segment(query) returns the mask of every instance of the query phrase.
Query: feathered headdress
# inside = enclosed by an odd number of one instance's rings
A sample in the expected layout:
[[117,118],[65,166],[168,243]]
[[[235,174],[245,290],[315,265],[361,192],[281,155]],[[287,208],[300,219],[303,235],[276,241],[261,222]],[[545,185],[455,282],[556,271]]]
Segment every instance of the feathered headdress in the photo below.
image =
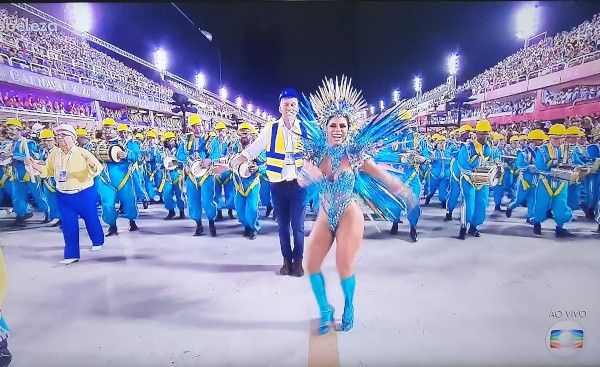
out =
[[332,117],[337,116],[344,116],[348,118],[350,125],[354,125],[357,120],[359,112],[366,107],[366,103],[362,97],[360,92],[351,86],[351,79],[343,75],[339,81],[337,76],[335,80],[324,78],[323,84],[315,94],[310,94],[310,102],[319,122],[323,125]]

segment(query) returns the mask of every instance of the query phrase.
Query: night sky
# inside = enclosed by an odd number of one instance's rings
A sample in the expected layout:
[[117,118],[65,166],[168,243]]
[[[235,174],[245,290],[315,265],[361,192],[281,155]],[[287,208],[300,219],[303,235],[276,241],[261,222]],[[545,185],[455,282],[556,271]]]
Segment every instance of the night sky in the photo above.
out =
[[[454,51],[460,54],[459,84],[485,70],[523,46],[523,41],[516,38],[515,13],[523,2],[224,2],[176,3],[197,26],[192,25],[171,3],[118,3],[92,4],[94,11],[94,24],[90,33],[151,62],[154,50],[160,46],[169,54],[168,70],[193,82],[197,71],[207,74],[209,90],[217,93],[219,86],[218,49],[221,53],[223,82],[228,87],[231,100],[238,95],[273,114],[277,114],[277,97],[283,87],[290,86],[307,93],[315,90],[324,76],[350,75],[369,103],[376,105],[380,98],[390,103],[392,89],[399,88],[403,98],[412,97],[412,80],[415,75],[422,75],[424,92],[445,82],[447,75],[446,56]],[[542,2],[540,30],[552,35],[572,28],[600,11],[600,2],[569,1],[565,2]],[[38,8],[64,20],[64,4],[36,4]],[[209,42],[199,31],[198,27],[213,33],[213,42]]]

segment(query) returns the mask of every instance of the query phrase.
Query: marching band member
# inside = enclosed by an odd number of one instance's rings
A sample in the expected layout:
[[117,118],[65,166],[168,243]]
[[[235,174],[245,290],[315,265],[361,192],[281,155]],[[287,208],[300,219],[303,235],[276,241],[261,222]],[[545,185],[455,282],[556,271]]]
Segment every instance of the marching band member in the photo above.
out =
[[562,162],[564,153],[562,145],[564,141],[566,130],[563,124],[555,124],[549,128],[550,143],[540,146],[536,153],[535,162],[536,169],[540,172],[538,184],[535,190],[534,219],[533,219],[535,235],[541,235],[541,223],[547,219],[548,210],[552,209],[553,217],[556,224],[556,228],[555,233],[556,237],[571,237],[575,235],[563,228],[565,223],[570,221],[572,217],[572,210],[567,206],[568,188],[568,183],[550,175],[552,169],[558,166]]
[[[49,220],[58,219],[58,221],[51,226],[53,227],[57,227],[61,225],[61,217],[57,206],[56,197],[56,181],[54,177],[50,176],[42,179],[44,192],[49,208]],[[41,141],[42,148],[40,154],[40,161],[45,162],[53,149],[59,149],[56,145],[55,136],[52,130],[48,129],[43,129],[40,133],[39,137]]]
[[12,159],[12,188],[13,208],[17,217],[13,225],[16,226],[25,226],[25,220],[34,216],[30,211],[28,201],[29,193],[32,196],[40,211],[44,212],[45,216],[44,223],[48,222],[49,209],[39,181],[34,178],[26,169],[24,161],[27,158],[39,159],[39,154],[38,145],[33,141],[22,136],[23,130],[23,126],[20,120],[16,119],[9,119],[6,124],[8,129],[9,138],[12,137],[14,144]]
[[[214,201],[218,204],[217,218],[219,220],[223,220],[222,211],[223,206],[228,209],[228,214],[230,219],[235,219],[232,212],[234,207],[235,189],[232,179],[233,175],[231,171],[227,170],[215,177]],[[217,137],[210,140],[211,150],[211,160],[214,161],[218,160],[223,162],[227,160],[230,152],[232,152],[233,148],[226,138],[227,130],[225,123],[219,121],[215,128],[217,135]],[[224,201],[221,199],[223,195],[224,190]]]
[[[576,126],[571,126],[566,130],[565,139],[563,163],[570,165],[575,165],[583,168],[588,166],[586,152],[582,151],[578,143],[582,131]],[[582,208],[580,202],[582,187],[582,182],[576,183],[569,183],[567,199],[567,203],[571,210],[577,210]]]
[[118,131],[120,139],[120,143],[127,148],[128,156],[135,156],[135,160],[132,164],[132,175],[136,197],[136,202],[141,198],[144,210],[148,208],[149,198],[143,184],[142,174],[138,166],[144,161],[141,152],[140,139],[137,137],[130,139],[128,135],[128,129],[126,124],[118,124]]
[[129,219],[130,231],[135,231],[139,229],[135,221],[138,215],[135,193],[132,176],[133,170],[133,165],[137,160],[138,152],[127,150],[130,146],[123,146],[119,140],[116,123],[113,118],[105,118],[103,122],[103,133],[105,140],[109,147],[117,145],[123,150],[117,153],[118,162],[109,161],[105,162],[104,168],[97,181],[98,187],[98,191],[100,195],[102,204],[102,220],[110,226],[105,236],[111,236],[118,233],[116,222],[117,222],[118,214],[115,207],[117,196],[123,205],[125,218]]
[[77,140],[77,145],[91,152],[93,152],[93,144],[88,136],[86,129],[82,128],[78,128],[77,130],[76,128]]
[[208,135],[206,146],[206,151],[203,163],[203,168],[209,168],[211,172],[205,177],[204,181],[201,185],[201,199],[202,207],[209,221],[209,232],[212,237],[217,236],[215,222],[217,218],[217,212],[218,206],[215,200],[215,185],[216,187],[215,179],[220,174],[213,170],[215,162],[220,156],[220,149],[216,153],[213,149],[218,149],[218,142],[216,142],[216,133],[212,130]]
[[[250,240],[254,240],[260,227],[258,220],[258,211],[260,184],[260,177],[258,165],[255,161],[251,161],[247,164],[248,170],[248,177],[242,177],[243,172],[235,172],[233,178],[236,190],[235,205],[237,215],[240,222],[245,228],[244,233],[244,237],[248,237]],[[253,140],[255,135],[255,130],[253,126],[248,123],[241,123],[238,129],[241,144],[239,152],[248,147]],[[264,152],[262,152],[263,160],[267,160],[264,156]]]
[[471,133],[473,130],[472,126],[468,125],[462,125],[461,127],[455,130],[457,137],[456,142],[451,145],[451,155],[453,158],[450,162],[450,189],[449,191],[446,211],[446,215],[444,221],[449,221],[453,219],[452,214],[458,202],[458,199],[461,193],[460,180],[461,173],[457,161],[458,155],[463,145],[467,144]]
[[530,224],[534,214],[535,188],[538,183],[538,178],[535,167],[535,159],[538,148],[543,144],[548,136],[540,129],[531,130],[526,138],[530,141],[530,145],[517,152],[516,166],[519,172],[517,182],[517,191],[516,198],[509,203],[505,214],[507,218],[510,218],[514,209],[526,201],[527,203],[527,209],[526,222]]
[[504,145],[501,141],[497,149],[499,155],[498,160],[504,165],[504,172],[498,183],[494,188],[495,211],[501,211],[502,197],[503,199],[505,192],[510,201],[515,198],[514,191],[515,182],[518,171],[515,165],[516,157],[519,150],[519,138],[516,134],[510,137],[508,146]]
[[185,215],[184,210],[185,204],[182,198],[183,183],[184,177],[183,166],[184,160],[181,160],[182,156],[177,154],[178,150],[175,133],[173,132],[168,132],[163,135],[163,148],[159,153],[159,159],[163,164],[162,182],[157,190],[163,194],[164,203],[165,207],[169,212],[165,220],[171,220],[176,216],[175,207],[179,208],[179,215],[178,219],[184,219]]
[[144,180],[146,191],[151,202],[154,202],[154,199],[158,193],[157,189],[162,181],[162,172],[159,168],[160,163],[158,158],[160,147],[156,144],[157,132],[152,128],[147,134],[146,139],[146,149],[143,153],[145,157],[144,172]]
[[[198,159],[205,161],[206,157],[206,138],[201,129],[202,121],[199,115],[193,113],[188,120],[188,124],[192,130],[180,144],[178,156],[183,160],[187,160],[186,168],[187,172],[186,177],[186,194],[190,218],[196,222],[196,229],[193,235],[198,236],[204,233],[202,221],[202,195],[201,188],[203,183],[211,173],[207,170],[201,177],[196,177],[196,173],[192,172],[192,168],[191,164]],[[207,162],[201,167],[208,168]]]
[[[408,150],[414,152],[406,154],[400,164],[403,171],[401,178],[411,189],[412,200],[415,204],[406,215],[410,225],[410,230],[409,234],[414,243],[418,241],[418,234],[416,229],[421,213],[421,209],[419,204],[419,200],[421,193],[421,180],[419,175],[422,164],[429,160],[429,153],[425,146],[425,140],[418,140],[418,133],[414,130],[409,130],[404,137],[400,139],[403,151]],[[398,215],[397,220],[393,222],[390,234],[397,234],[400,215]],[[409,112],[400,117],[402,121],[412,118]]]
[[487,207],[489,199],[489,184],[478,184],[473,182],[472,173],[477,168],[489,165],[488,161],[493,160],[493,149],[491,145],[488,141],[492,128],[488,120],[482,120],[477,122],[475,130],[476,138],[462,146],[456,161],[461,173],[460,178],[460,182],[463,198],[463,202],[461,212],[461,226],[459,234],[459,238],[464,240],[467,232],[467,224],[469,224],[468,233],[476,237],[481,237],[477,227],[485,221]]
[[260,179],[260,187],[259,192],[260,204],[266,207],[265,217],[269,217],[273,210],[273,205],[271,193],[271,186],[267,174],[266,155],[260,154],[254,159],[258,166],[258,172]]
[[452,152],[446,146],[446,137],[439,135],[434,140],[435,149],[431,155],[431,174],[429,194],[426,198],[425,205],[429,205],[429,202],[439,188],[439,198],[442,208],[446,209],[446,204],[448,195],[450,179],[450,162],[452,158]]

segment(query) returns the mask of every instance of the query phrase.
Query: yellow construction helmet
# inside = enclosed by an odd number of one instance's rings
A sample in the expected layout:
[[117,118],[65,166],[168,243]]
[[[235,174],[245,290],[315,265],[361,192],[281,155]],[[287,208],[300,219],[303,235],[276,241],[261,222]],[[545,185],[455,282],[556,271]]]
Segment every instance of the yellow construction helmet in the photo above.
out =
[[516,135],[514,135],[510,137],[509,142],[517,142],[519,141],[519,137]]
[[523,135],[519,135],[519,140],[522,141],[527,140],[527,135],[521,134]]
[[51,129],[44,129],[40,132],[39,137],[41,139],[50,139],[56,137]]
[[227,128],[224,122],[218,122],[215,128],[215,130],[227,129],[225,128]]
[[541,129],[534,129],[528,133],[527,138],[529,140],[546,140],[547,136]]
[[115,120],[112,118],[105,118],[103,121],[103,126],[115,126],[116,124]]
[[548,135],[564,136],[566,134],[567,130],[563,124],[556,124],[551,126],[548,132]]
[[239,131],[243,129],[248,129],[253,133],[257,130],[251,124],[247,122],[244,122],[239,125],[238,130]]
[[142,140],[143,138],[143,134],[139,133],[136,133],[135,136],[136,139]]
[[82,128],[78,128],[77,130],[76,128],[76,133],[77,137],[83,136],[87,136],[87,132],[86,129]]
[[432,135],[431,138],[432,140],[436,140],[438,139],[440,135],[437,133],[436,133]]
[[501,140],[505,139],[505,136],[503,134],[495,132],[492,132],[493,141],[494,140]]
[[441,135],[437,134],[439,135],[433,140],[440,141],[445,141],[447,140],[445,136]]
[[569,135],[580,136],[580,134],[582,131],[576,126],[572,126],[568,128],[567,128],[565,132],[565,135]]
[[487,120],[481,120],[477,122],[475,129],[476,132],[490,132],[492,131],[492,127],[489,121]]
[[7,126],[16,126],[22,129],[23,129],[23,126],[20,120],[15,118],[10,118],[12,119],[8,119],[6,123]]
[[585,137],[586,135],[584,131],[580,130],[579,135],[579,137]]
[[201,122],[202,121],[201,117],[197,114],[192,114],[189,119],[188,123],[191,127],[192,126]]
[[210,137],[215,137],[216,135],[217,134],[213,131],[210,131],[209,136]]
[[123,124],[119,124],[118,127],[117,131],[121,132],[122,131],[126,131],[128,130],[127,125]]
[[148,131],[147,136],[148,137],[156,138],[156,131],[153,129],[152,129]]
[[465,124],[466,125],[462,125],[458,130],[459,130],[459,133],[468,132],[469,132],[473,131],[473,127],[471,125]]
[[170,131],[168,132],[167,132],[163,135],[162,139],[164,140],[162,141],[165,141],[172,138],[173,140],[175,137],[175,133]]

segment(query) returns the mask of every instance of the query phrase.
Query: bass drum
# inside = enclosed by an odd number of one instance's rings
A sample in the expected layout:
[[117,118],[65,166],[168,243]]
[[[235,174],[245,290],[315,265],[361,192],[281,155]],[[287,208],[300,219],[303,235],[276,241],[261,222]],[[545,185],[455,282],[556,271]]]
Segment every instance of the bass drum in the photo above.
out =
[[105,162],[119,163],[122,160],[118,156],[118,152],[124,152],[120,145],[110,145],[106,142],[99,142],[94,148],[94,154],[100,161]]

